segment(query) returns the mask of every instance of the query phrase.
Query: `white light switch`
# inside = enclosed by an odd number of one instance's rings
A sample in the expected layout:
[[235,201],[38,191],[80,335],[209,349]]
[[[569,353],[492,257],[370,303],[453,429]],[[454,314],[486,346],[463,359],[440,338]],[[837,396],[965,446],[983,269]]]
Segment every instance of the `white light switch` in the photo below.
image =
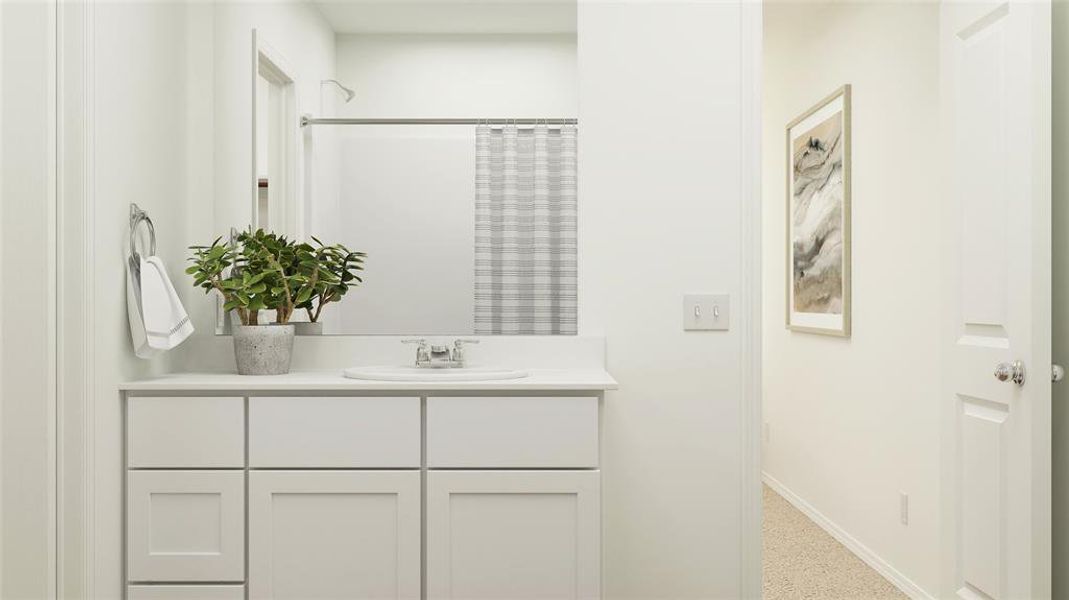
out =
[[728,330],[730,321],[729,296],[725,294],[689,294],[684,296],[683,309],[683,316],[684,330]]

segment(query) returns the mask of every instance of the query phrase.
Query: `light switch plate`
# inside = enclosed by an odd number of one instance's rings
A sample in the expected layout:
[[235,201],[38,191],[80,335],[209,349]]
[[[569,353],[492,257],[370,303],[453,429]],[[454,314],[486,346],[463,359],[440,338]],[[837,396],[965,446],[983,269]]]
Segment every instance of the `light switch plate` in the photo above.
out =
[[683,309],[683,316],[684,330],[728,330],[730,321],[730,309],[729,296],[725,294],[689,294],[684,296]]

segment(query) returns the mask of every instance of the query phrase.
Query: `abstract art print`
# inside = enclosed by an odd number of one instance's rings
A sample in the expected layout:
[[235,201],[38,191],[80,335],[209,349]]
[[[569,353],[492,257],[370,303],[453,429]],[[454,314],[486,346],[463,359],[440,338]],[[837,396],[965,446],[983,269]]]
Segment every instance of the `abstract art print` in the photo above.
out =
[[787,327],[792,330],[847,337],[850,332],[850,85],[839,89],[787,126]]

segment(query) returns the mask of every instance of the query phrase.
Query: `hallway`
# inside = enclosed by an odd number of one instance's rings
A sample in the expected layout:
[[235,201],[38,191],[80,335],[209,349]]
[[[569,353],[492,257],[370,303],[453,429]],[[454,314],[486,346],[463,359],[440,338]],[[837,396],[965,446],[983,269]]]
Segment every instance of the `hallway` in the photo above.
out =
[[778,494],[765,485],[763,491],[763,600],[879,600],[906,599],[905,595]]

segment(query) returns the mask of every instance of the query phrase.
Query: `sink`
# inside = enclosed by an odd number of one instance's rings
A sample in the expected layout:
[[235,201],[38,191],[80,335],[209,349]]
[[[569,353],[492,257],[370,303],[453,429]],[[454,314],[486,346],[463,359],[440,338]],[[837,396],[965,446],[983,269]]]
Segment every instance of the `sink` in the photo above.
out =
[[488,381],[518,379],[528,376],[527,371],[485,367],[439,368],[420,368],[409,366],[371,366],[349,368],[344,370],[344,376],[348,378],[381,381],[439,382]]

